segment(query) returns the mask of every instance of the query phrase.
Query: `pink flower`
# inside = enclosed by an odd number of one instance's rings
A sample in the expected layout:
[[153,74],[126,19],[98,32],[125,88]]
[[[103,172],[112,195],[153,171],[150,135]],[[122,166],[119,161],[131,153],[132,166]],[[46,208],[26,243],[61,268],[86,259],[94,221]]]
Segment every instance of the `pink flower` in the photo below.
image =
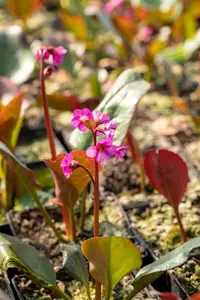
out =
[[73,160],[73,158],[72,154],[67,154],[62,161],[60,166],[61,166],[62,169],[64,174],[67,179],[70,178],[71,175],[73,170],[79,167],[80,165],[77,161]]
[[115,152],[116,160],[114,161],[118,161],[119,159],[124,157],[126,153],[128,146],[115,146]]
[[53,58],[53,63],[54,65],[58,65],[61,64],[64,58],[64,54],[68,53],[67,52],[67,51],[63,46],[59,46],[54,49],[54,53],[52,54]]
[[64,58],[64,54],[68,53],[67,52],[67,51],[63,46],[59,46],[55,48],[51,46],[47,47],[40,47],[40,49],[38,49],[35,56],[38,61],[40,61],[42,57],[42,55],[44,59],[48,59],[51,58],[52,60],[53,65],[57,65],[61,64]]
[[115,10],[119,8],[123,8],[123,3],[124,5],[125,0],[110,0],[106,5],[105,3],[103,10],[108,14],[112,13]]
[[104,138],[98,142],[96,146],[90,146],[86,151],[87,156],[91,157],[95,157],[97,162],[107,162],[111,156],[115,154],[115,146],[113,146],[112,142],[114,141],[110,138]]
[[41,48],[37,50],[36,53],[35,57],[39,62],[41,59],[43,55],[44,59],[49,59],[50,54],[47,49],[47,47],[39,47]]
[[74,110],[74,116],[71,122],[72,127],[78,127],[79,130],[83,132],[87,130],[88,129],[95,127],[96,123],[94,120],[92,113],[89,109],[85,108],[87,109],[78,109]]
[[102,124],[106,124],[106,123],[110,122],[110,117],[105,113],[103,113],[98,110],[94,110],[92,113],[93,117],[96,122],[96,126],[98,126]]
[[106,124],[102,124],[100,125],[96,128],[97,136],[104,134],[107,136],[105,137],[111,137],[111,139],[114,135],[116,129],[116,125],[114,124],[114,120],[110,121],[110,122]]

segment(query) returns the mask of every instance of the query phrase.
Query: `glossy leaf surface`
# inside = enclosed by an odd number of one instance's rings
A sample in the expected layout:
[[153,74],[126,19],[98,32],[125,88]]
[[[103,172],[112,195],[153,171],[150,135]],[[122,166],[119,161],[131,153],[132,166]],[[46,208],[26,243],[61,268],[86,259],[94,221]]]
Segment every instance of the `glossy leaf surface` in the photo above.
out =
[[98,281],[104,286],[106,293],[106,299],[109,299],[112,290],[119,281],[128,273],[142,265],[140,250],[126,238],[118,237],[105,237],[91,238],[87,240],[82,243],[82,249],[83,253],[89,262],[90,266],[90,274]]
[[[126,135],[130,125],[137,104],[142,96],[146,93],[149,88],[149,84],[140,77],[140,75],[135,72],[131,69],[128,69],[120,74],[116,81],[104,98],[102,102],[98,105],[96,109],[106,113],[110,116],[110,120],[111,119],[115,118],[115,123],[117,126],[116,133],[114,139],[115,145],[120,145]],[[72,133],[70,140],[71,144],[76,148],[83,149],[87,149],[92,143],[92,137],[89,131],[83,132],[79,132],[76,128]]]
[[[27,46],[24,41],[23,33],[20,27],[16,26],[11,26],[6,29],[2,28],[0,31],[0,75],[9,77],[15,84],[20,84],[27,80],[30,76],[34,68],[36,61],[31,51]],[[25,2],[27,1],[22,1]],[[5,50],[6,47],[6,52]]]
[[83,255],[78,245],[66,245],[64,246],[63,255],[63,269],[73,278],[82,283],[87,287],[88,287],[89,280],[89,276],[86,263]]
[[186,190],[189,179],[187,166],[183,159],[177,154],[171,151],[165,149],[161,149],[157,151],[153,150],[149,150],[146,154],[144,158],[144,168],[147,175],[152,186],[170,202],[173,207],[178,208],[181,201]]
[[152,263],[142,268],[137,274],[133,283],[134,290],[124,299],[128,300],[131,299],[145,287],[152,282],[158,278],[166,271],[177,267],[182,265],[187,262],[190,258],[195,257],[199,257],[200,253],[200,238],[195,238],[185,243],[181,246],[170,252],[164,256],[160,257],[159,259]]
[[36,280],[42,281],[44,284],[51,285],[56,285],[56,275],[54,271],[53,267],[48,260],[48,259],[43,256],[33,247],[29,245],[24,243],[20,240],[11,236],[4,234],[0,234],[0,268],[6,271],[10,268],[15,267],[19,268],[30,275]]

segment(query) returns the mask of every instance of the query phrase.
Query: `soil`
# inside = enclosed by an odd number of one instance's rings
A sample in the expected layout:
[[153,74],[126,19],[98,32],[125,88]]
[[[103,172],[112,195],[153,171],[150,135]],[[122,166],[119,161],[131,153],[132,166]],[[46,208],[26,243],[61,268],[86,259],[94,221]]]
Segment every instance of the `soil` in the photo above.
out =
[[121,160],[117,163],[115,163],[114,159],[109,161],[104,167],[103,172],[101,176],[101,184],[105,191],[110,191],[117,194],[117,193],[121,193],[127,190],[131,190],[135,189],[136,193],[140,191],[140,179],[137,166],[135,162],[133,162],[132,158],[128,157],[125,158],[127,159]]
[[[62,247],[58,242],[50,228],[46,224],[40,212],[36,209],[28,209],[28,208],[22,211],[11,211],[10,213],[15,231],[19,238],[37,248],[42,253],[48,257],[53,264],[55,269],[57,272],[57,278],[60,282],[73,295],[73,299],[87,299],[85,292],[80,296],[78,291],[82,290],[81,284],[78,283],[68,276],[61,268],[62,262]],[[100,235],[108,235],[123,236],[131,239],[140,249],[144,257],[146,255],[146,251],[144,245],[141,245],[137,237],[133,237],[128,230],[126,222],[124,218],[123,212],[117,204],[114,195],[110,193],[103,193],[101,197],[100,208]],[[38,288],[31,284],[27,290],[27,279],[23,276],[18,283],[25,296],[25,300],[28,299],[56,299],[49,295],[46,290]],[[132,275],[129,275],[120,282],[116,287],[112,297],[119,300],[123,298],[131,289]],[[90,212],[92,212],[92,203],[88,201],[87,211],[89,212],[85,224],[85,229],[81,234],[80,238],[83,240],[92,236],[93,220]],[[48,208],[49,213],[54,220],[57,228],[64,233],[63,225],[61,220],[61,216],[58,208],[52,207]],[[139,295],[137,299],[147,299],[148,297],[145,291]],[[34,297],[38,298],[33,298],[33,294],[29,295],[29,293],[35,293]],[[91,288],[95,286],[91,283]],[[125,290],[122,288],[126,286]]]

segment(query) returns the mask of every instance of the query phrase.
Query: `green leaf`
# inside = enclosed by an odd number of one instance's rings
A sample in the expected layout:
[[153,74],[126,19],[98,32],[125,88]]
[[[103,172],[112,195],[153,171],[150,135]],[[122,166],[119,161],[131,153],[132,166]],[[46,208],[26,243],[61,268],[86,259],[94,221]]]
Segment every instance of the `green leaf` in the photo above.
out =
[[30,76],[34,68],[35,64],[35,59],[29,48],[25,46],[22,42],[22,33],[20,27],[16,26],[12,26],[6,29],[4,28],[0,30],[0,76],[6,76],[10,77],[13,82],[17,84],[20,84],[26,81]]
[[86,263],[83,255],[80,249],[79,245],[64,245],[63,258],[63,269],[73,278],[82,283],[88,288],[89,278],[89,276]]
[[[149,88],[149,84],[141,78],[139,74],[135,72],[131,69],[128,69],[120,74],[116,81],[103,100],[97,108],[99,111],[105,112],[109,115],[111,119],[115,118],[115,123],[117,126],[114,142],[116,145],[120,145],[126,135],[130,125],[136,106],[141,97],[146,93]],[[70,141],[73,147],[81,149],[87,149],[92,143],[92,137],[89,131],[84,132],[80,132],[76,128],[72,133]]]
[[[22,209],[26,207],[35,208],[37,207],[37,205],[33,200],[31,196],[31,195],[26,193],[19,199],[19,203],[18,207],[21,209]],[[53,198],[53,195],[50,193],[45,191],[39,190],[41,191],[37,191],[37,195],[39,199],[40,202],[43,206],[47,204],[49,200]]]
[[128,273],[137,268],[141,266],[142,262],[141,257],[140,250],[133,244],[128,239],[121,237],[116,237],[112,236],[110,237],[105,237],[91,238],[87,240],[82,243],[82,251],[85,256],[89,262],[90,266],[90,274],[98,281],[104,286],[106,293],[106,299],[110,299],[111,292],[117,283]]
[[200,31],[199,29],[194,37],[195,38],[190,39],[183,43],[177,45],[173,47],[166,48],[165,50],[161,51],[156,55],[155,59],[155,63],[159,65],[161,61],[174,62],[181,63],[186,61],[189,60],[200,47]]
[[120,36],[117,30],[112,22],[112,21],[109,15],[104,12],[104,11],[99,8],[98,10],[97,8],[96,15],[98,20],[102,23],[105,28],[106,29],[119,36]]
[[199,258],[200,254],[200,238],[195,238],[185,243],[181,246],[170,252],[164,256],[163,256],[156,261],[146,266],[140,270],[137,274],[135,279],[133,283],[134,290],[127,296],[125,300],[127,300],[131,299],[144,288],[149,284],[161,276],[165,271],[178,267],[187,262],[190,258],[195,257]]
[[29,245],[24,243],[18,239],[8,235],[4,234],[0,234],[0,268],[6,271],[10,268],[15,267],[19,268],[25,272],[29,274],[32,279],[41,282],[46,285],[56,285],[56,274],[54,271],[53,267],[46,257],[42,256],[35,248]]

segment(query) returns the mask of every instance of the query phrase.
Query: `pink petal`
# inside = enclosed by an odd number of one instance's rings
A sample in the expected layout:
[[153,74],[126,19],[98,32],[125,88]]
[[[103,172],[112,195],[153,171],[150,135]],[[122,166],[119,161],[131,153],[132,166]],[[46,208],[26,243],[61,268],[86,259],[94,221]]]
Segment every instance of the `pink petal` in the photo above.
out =
[[90,157],[95,157],[97,152],[97,151],[95,146],[90,146],[86,151],[87,156]]
[[122,6],[125,1],[126,0],[111,0],[106,4],[104,6],[104,8],[103,8],[106,13],[110,14],[113,10],[118,8],[121,7],[122,7]]
[[87,127],[81,122],[79,122],[78,127],[79,130],[83,132],[87,130]]
[[80,118],[81,114],[81,111],[83,110],[79,109],[75,109],[73,113],[74,115],[74,117],[78,117],[79,116]]
[[60,53],[58,54],[63,55],[67,53],[67,51],[63,46],[59,46],[55,48],[55,52]]
[[64,158],[61,163],[61,167],[63,167],[67,165],[69,166],[71,162],[73,159],[73,158],[72,154],[66,154]]
[[71,121],[71,126],[73,127],[77,127],[80,122],[80,118],[76,117],[74,117]]
[[64,174],[66,178],[70,178],[70,177],[72,173],[72,169],[69,168],[69,167],[66,167],[62,168]]
[[102,163],[107,162],[110,158],[109,154],[104,151],[98,151],[96,156],[96,160],[99,164],[101,161]]

